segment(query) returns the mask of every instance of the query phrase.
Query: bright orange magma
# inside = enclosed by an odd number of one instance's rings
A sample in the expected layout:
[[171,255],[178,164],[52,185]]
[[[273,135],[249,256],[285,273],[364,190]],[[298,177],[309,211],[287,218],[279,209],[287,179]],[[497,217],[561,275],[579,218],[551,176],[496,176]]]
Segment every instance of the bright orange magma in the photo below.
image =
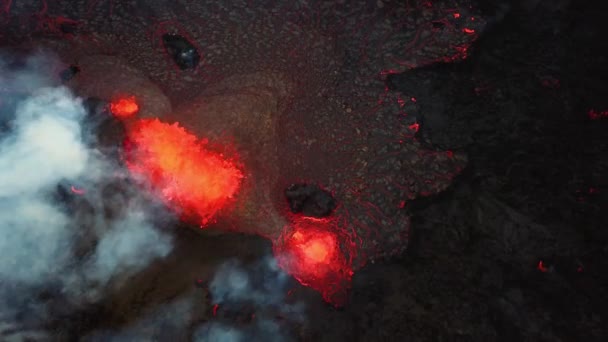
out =
[[337,306],[344,304],[345,296],[353,273],[351,260],[342,252],[341,245],[343,238],[340,234],[339,229],[331,219],[316,219],[304,217],[294,217],[289,226],[285,227],[281,236],[274,244],[274,252],[279,265],[282,269],[296,278],[299,282],[320,292],[325,300]]
[[177,123],[171,124],[162,122],[157,119],[141,119],[130,127],[128,132],[127,165],[132,173],[142,175],[150,182],[153,188],[161,194],[164,200],[184,218],[189,220],[196,219],[201,226],[205,226],[213,220],[218,212],[225,207],[236,195],[240,187],[243,174],[233,161],[229,160],[219,153],[211,151],[207,148],[207,140],[201,140],[187,131]]
[[130,96],[128,97],[124,97],[118,98],[114,100],[110,103],[110,110],[115,117],[122,118],[126,118],[135,115],[139,110],[139,106],[134,96]]

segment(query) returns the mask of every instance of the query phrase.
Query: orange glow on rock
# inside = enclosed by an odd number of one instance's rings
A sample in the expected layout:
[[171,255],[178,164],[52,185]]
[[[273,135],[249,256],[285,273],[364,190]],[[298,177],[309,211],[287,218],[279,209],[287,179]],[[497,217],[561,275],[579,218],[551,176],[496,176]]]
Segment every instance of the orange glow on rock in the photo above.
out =
[[164,123],[156,119],[138,120],[129,130],[127,150],[127,165],[132,173],[142,175],[149,181],[154,190],[159,192],[167,203],[182,215],[186,220],[196,219],[198,224],[204,226],[211,222],[219,211],[224,208],[235,196],[240,186],[243,174],[234,163],[226,158],[221,154],[208,150],[207,140],[201,140],[181,127],[176,123],[172,124]]
[[119,118],[126,118],[135,115],[139,110],[139,106],[134,96],[128,97],[122,97],[115,100],[110,103],[110,109],[113,115]]
[[299,282],[320,292],[326,301],[338,306],[343,304],[347,288],[350,286],[350,281],[353,273],[351,263],[343,252],[340,243],[342,239],[333,222],[329,219],[318,219],[312,220],[305,217],[296,217],[291,225],[285,228],[283,234],[275,244],[275,255],[281,268],[296,278]]

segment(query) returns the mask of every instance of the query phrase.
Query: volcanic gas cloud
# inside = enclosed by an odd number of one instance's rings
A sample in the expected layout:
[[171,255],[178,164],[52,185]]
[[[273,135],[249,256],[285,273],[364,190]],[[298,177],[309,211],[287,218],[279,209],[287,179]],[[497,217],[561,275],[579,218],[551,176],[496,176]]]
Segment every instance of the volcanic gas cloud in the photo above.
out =
[[172,124],[164,123],[156,119],[143,119],[138,121],[129,129],[127,149],[127,165],[132,173],[143,176],[171,207],[180,213],[182,217],[189,220],[196,219],[202,227],[213,221],[215,216],[237,193],[243,174],[232,161],[228,160],[222,154],[209,150],[207,140],[199,140],[176,123]]

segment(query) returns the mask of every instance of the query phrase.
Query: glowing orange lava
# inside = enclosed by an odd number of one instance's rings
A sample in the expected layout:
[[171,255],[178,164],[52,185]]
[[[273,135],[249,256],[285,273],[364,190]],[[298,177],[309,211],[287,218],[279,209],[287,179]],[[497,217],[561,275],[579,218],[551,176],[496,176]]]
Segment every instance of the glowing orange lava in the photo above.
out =
[[345,299],[345,295],[353,273],[351,263],[346,257],[341,248],[339,235],[333,222],[328,219],[323,220],[300,217],[295,220],[290,227],[286,227],[281,238],[275,244],[275,255],[281,268],[296,278],[299,282],[320,292],[325,300],[335,305],[342,305]]
[[118,118],[126,118],[135,115],[139,111],[139,107],[134,96],[128,97],[122,97],[115,100],[111,102],[110,107],[111,112]]
[[302,260],[306,265],[327,264],[331,261],[332,257],[335,252],[336,241],[334,236],[328,232],[323,232],[316,235],[318,236],[306,236],[300,231],[296,231],[292,236],[292,240],[297,248],[297,252],[301,254]]
[[156,119],[138,120],[128,131],[127,164],[132,173],[143,175],[168,203],[186,219],[195,219],[203,226],[208,224],[216,215],[237,194],[243,175],[233,162],[227,159],[221,154],[211,151],[207,147],[207,141],[198,139],[176,123],[172,124],[164,123]]

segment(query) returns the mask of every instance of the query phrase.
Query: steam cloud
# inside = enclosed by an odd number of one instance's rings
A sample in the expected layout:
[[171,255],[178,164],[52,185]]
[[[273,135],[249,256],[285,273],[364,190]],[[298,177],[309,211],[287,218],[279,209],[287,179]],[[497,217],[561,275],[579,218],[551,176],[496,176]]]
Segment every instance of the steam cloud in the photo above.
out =
[[286,296],[290,277],[279,268],[274,257],[267,257],[252,265],[244,265],[238,261],[234,260],[229,261],[220,266],[209,286],[212,302],[217,305],[230,316],[237,314],[247,314],[252,315],[250,321],[243,324],[236,325],[232,322],[239,320],[231,317],[225,322],[220,318],[211,321],[199,328],[194,335],[194,340],[198,342],[216,341],[221,342],[270,341],[282,342],[292,340],[287,329],[288,324],[304,322],[304,306],[300,303],[288,303]]
[[[212,316],[204,308],[205,299],[203,290],[187,294],[169,303],[164,304],[146,314],[135,323],[119,331],[98,331],[85,338],[86,341],[95,342],[159,341],[172,340],[177,341],[188,340],[196,342],[286,342],[294,340],[290,330],[293,326],[304,323],[305,307],[300,303],[290,303],[286,297],[290,278],[279,269],[273,257],[267,257],[255,263],[246,265],[236,260],[231,260],[220,265],[208,287],[210,297],[207,302],[207,308],[217,306]],[[208,316],[212,317],[201,324]]]
[[[121,203],[108,203],[100,191],[118,175],[126,176],[118,163],[105,157],[100,151],[90,146],[94,143],[86,133],[84,127],[87,114],[80,99],[72,95],[69,90],[55,83],[49,66],[57,61],[47,54],[40,53],[29,58],[16,71],[10,60],[0,58],[0,84],[2,92],[0,100],[0,252],[0,340],[44,339],[43,327],[50,313],[46,303],[35,300],[40,292],[50,291],[68,303],[67,307],[75,307],[98,301],[106,291],[121,284],[129,276],[149,265],[154,260],[168,255],[172,246],[170,236],[153,225],[152,211],[157,211],[144,196],[134,190],[125,192]],[[57,189],[63,189],[69,194],[70,185],[83,185],[86,191],[77,200],[87,205],[69,209],[57,196]],[[103,209],[113,205],[122,209],[117,217],[108,218]],[[76,252],[88,246],[81,255]]]
[[153,311],[148,313],[134,324],[120,331],[105,331],[97,332],[83,339],[90,342],[105,342],[109,341],[116,342],[151,341],[184,341],[189,340],[189,325],[196,319],[195,306],[203,300],[194,294],[184,296]]

